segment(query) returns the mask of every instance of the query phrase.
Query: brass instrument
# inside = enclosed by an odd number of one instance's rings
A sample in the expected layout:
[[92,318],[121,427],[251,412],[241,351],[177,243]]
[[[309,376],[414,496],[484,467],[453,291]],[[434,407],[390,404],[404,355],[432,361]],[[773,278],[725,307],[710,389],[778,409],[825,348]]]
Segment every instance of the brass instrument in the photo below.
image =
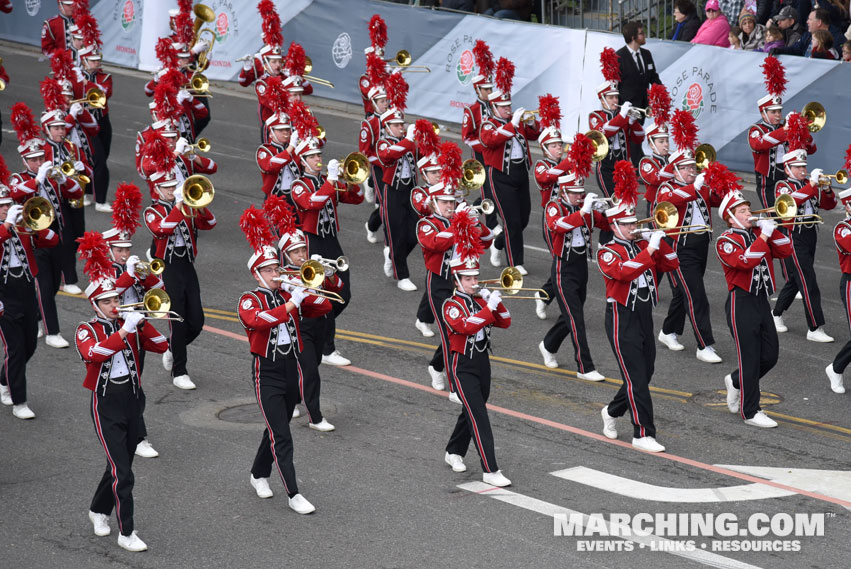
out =
[[317,129],[317,133],[316,138],[320,140],[324,140],[326,135],[326,133],[325,128],[318,124]]
[[213,48],[216,36],[215,32],[209,28],[201,28],[206,23],[211,23],[215,21],[216,17],[215,11],[207,5],[198,3],[193,7],[193,11],[195,18],[193,25],[194,38],[191,47],[198,43],[205,34],[210,36],[207,48],[197,56],[197,63],[190,63],[189,68],[194,71],[198,71],[202,70],[206,67],[209,60],[209,56]]
[[[182,187],[183,199],[184,205],[194,210],[207,207],[213,201],[215,193],[214,186],[206,176],[196,174],[191,176],[185,180]],[[192,212],[190,217],[194,217],[196,213]]]
[[[358,185],[364,182],[369,176],[369,165],[367,157],[363,154],[359,152],[353,152],[338,162],[342,162],[343,167],[340,180],[349,185]],[[348,188],[337,188],[337,191],[342,192],[348,191]],[[321,161],[317,167],[322,168]]]
[[[325,277],[325,267],[321,262],[311,259],[305,261],[298,271],[279,269],[280,275],[294,275],[298,274],[302,284],[294,283],[284,276],[275,278],[274,280],[288,284],[288,285],[311,289],[310,294],[316,296],[322,297],[335,302],[344,303],[344,299],[337,293],[319,288],[324,281]],[[348,262],[346,258],[341,256],[333,262],[338,265],[342,262],[348,269]]]
[[494,212],[495,208],[495,203],[491,200],[486,198],[481,201],[479,205],[475,206],[470,206],[468,209],[483,213],[483,214],[488,215]]
[[193,97],[207,97],[212,98],[213,96],[209,91],[209,81],[206,76],[199,72],[195,72],[191,77],[189,83],[183,86],[185,88],[193,92]]
[[203,137],[198,139],[195,144],[189,145],[193,153],[197,152],[206,153],[211,150],[211,144],[207,138]]
[[[658,203],[654,209],[653,216],[648,218],[638,220],[636,224],[644,224],[653,223],[659,229],[663,230],[669,236],[675,236],[689,234],[705,233],[711,230],[709,226],[704,224],[684,225],[678,225],[679,215],[676,207],[670,202],[664,201]],[[632,233],[639,233],[647,229],[635,229]]]
[[818,132],[826,125],[826,111],[821,103],[815,102],[810,102],[805,105],[801,113],[808,123],[808,130],[812,133]]
[[143,279],[152,274],[155,275],[159,275],[163,273],[165,265],[162,259],[155,258],[148,262],[141,262],[137,263],[135,272],[138,277]]
[[96,87],[93,87],[88,90],[83,98],[72,100],[68,102],[69,105],[75,103],[83,103],[97,109],[103,109],[106,105],[107,101],[105,93],[100,89]]
[[483,165],[475,159],[467,159],[462,165],[462,177],[459,184],[459,188],[467,193],[471,191],[477,190],[484,185],[486,178],[486,173]]
[[169,296],[163,289],[152,289],[146,292],[141,302],[119,305],[118,312],[135,312],[145,314],[146,318],[180,321],[185,320],[178,313],[170,311],[171,301]]
[[309,74],[313,67],[312,61],[309,56],[305,56],[305,66],[303,78],[306,80],[309,80],[315,83],[332,88],[334,88],[334,84],[330,81],[310,75]]
[[349,269],[349,262],[347,257],[342,255],[335,259],[320,258],[315,260],[325,267],[330,267],[337,271],[345,271]]
[[539,109],[534,109],[532,110],[526,110],[521,117],[521,122],[528,123],[533,122],[536,118],[539,113]]
[[831,179],[835,179],[837,183],[843,185],[847,183],[849,179],[849,175],[848,171],[844,169],[840,169],[833,175],[823,175],[819,177],[819,185],[829,185]]
[[[6,87],[6,83],[1,78],[0,80],[0,91],[4,91]],[[2,59],[1,57],[0,59]]]
[[589,138],[594,145],[595,151],[592,157],[592,162],[598,162],[604,159],[608,155],[609,149],[609,144],[607,138],[600,131],[594,130],[590,130],[584,134]]
[[[523,276],[516,267],[506,267],[501,273],[499,279],[487,279],[478,281],[478,286],[486,284],[499,284],[500,286],[492,290],[500,290],[508,297],[515,299],[527,299],[548,300],[549,296],[543,289],[527,288],[523,288]],[[520,291],[532,291],[537,293],[537,296],[517,296]]]
[[394,58],[384,60],[393,66],[402,68],[402,71],[429,73],[431,72],[430,68],[426,66],[412,66],[412,55],[406,50],[399,50]]
[[255,57],[254,53],[250,55],[246,55],[235,59],[236,60],[233,61],[238,62],[253,60]]
[[30,197],[23,205],[22,215],[22,226],[16,226],[16,229],[35,232],[49,228],[55,218],[55,211],[51,203],[45,198],[38,196]]
[[[763,215],[750,217],[750,221],[758,221],[764,219],[772,220],[783,226],[808,225],[816,223],[824,223],[821,216],[814,214],[804,216],[798,214],[798,210],[797,205],[792,197],[787,194],[782,194],[776,198],[774,207],[754,210],[750,213],[761,214],[769,213],[774,215]],[[807,217],[811,220],[794,220],[798,217]]]
[[714,147],[711,144],[705,143],[698,146],[695,150],[694,159],[695,157],[696,166],[698,171],[702,171],[711,163],[716,161],[717,157],[717,153]]
[[440,127],[437,122],[432,121],[432,127],[434,131],[435,135],[438,135],[439,137],[440,131]]

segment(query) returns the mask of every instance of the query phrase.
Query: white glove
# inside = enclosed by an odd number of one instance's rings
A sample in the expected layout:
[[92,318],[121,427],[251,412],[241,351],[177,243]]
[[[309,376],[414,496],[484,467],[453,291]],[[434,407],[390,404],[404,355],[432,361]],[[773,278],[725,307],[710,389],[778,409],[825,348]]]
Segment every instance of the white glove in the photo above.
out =
[[656,230],[652,232],[652,233],[649,239],[648,247],[658,250],[661,242],[665,234],[662,230]]
[[482,287],[478,292],[482,299],[486,301],[488,301],[492,293],[488,288]]
[[76,118],[80,115],[83,110],[83,109],[82,105],[78,102],[72,104],[69,110],[69,114],[70,114],[75,118]]
[[598,195],[594,193],[589,193],[585,196],[583,204],[580,210],[582,214],[590,214],[594,206],[594,203]]
[[132,333],[136,332],[137,326],[145,317],[143,313],[134,311],[124,312],[124,323],[121,329],[128,333]]
[[522,107],[514,111],[511,122],[515,128],[519,127],[521,121],[524,113],[526,112],[526,109]]
[[601,212],[605,212],[610,207],[610,203],[600,199],[596,199],[593,203],[593,209]]
[[314,254],[310,256],[311,261],[312,260],[319,261],[323,258],[320,254]]
[[19,220],[22,216],[23,206],[19,204],[14,204],[8,209],[4,223],[17,224]]
[[627,101],[625,101],[621,106],[620,111],[619,113],[621,117],[625,118],[629,112],[631,110],[632,106],[631,102]]
[[759,219],[757,224],[762,234],[766,235],[766,237],[770,238],[777,226],[776,222],[770,219]]
[[653,232],[653,230],[647,229],[641,229],[639,234],[641,239],[649,241],[652,236]]
[[823,170],[816,167],[810,174],[810,183],[815,186],[819,185],[819,179],[823,174]]
[[243,65],[243,70],[250,71],[254,66],[255,54],[245,54],[245,59]]
[[702,173],[697,175],[693,184],[695,189],[699,190],[703,187],[705,179],[705,175]]
[[45,182],[48,173],[54,165],[50,162],[46,160],[39,168],[37,172],[36,179],[40,184]]
[[85,166],[83,162],[78,160],[74,162],[74,168],[78,174],[82,174],[85,170]]
[[407,128],[406,134],[405,138],[410,141],[414,141],[415,131],[415,124],[409,124]]
[[186,89],[181,89],[177,95],[177,103],[181,104],[187,101],[191,101],[193,97]]
[[185,137],[180,137],[177,141],[175,148],[175,152],[178,154],[184,154],[191,149],[191,145]]
[[131,255],[126,262],[126,268],[127,272],[135,277],[136,271],[137,266],[140,261],[139,257],[135,255]]
[[341,168],[340,167],[340,163],[337,159],[332,159],[328,164],[328,175],[327,177],[329,181],[334,182],[338,181]]
[[303,300],[307,297],[308,293],[306,288],[300,287],[293,287],[293,290],[290,292],[291,296],[290,300],[295,306],[299,307]]
[[200,40],[191,48],[190,52],[195,55],[200,53],[208,48],[209,44],[206,40]]
[[501,292],[497,290],[492,292],[489,297],[487,301],[487,307],[492,310],[495,310],[501,302]]
[[470,207],[468,203],[467,205],[467,203],[462,201],[462,202],[457,205],[456,204],[455,210],[454,210],[456,214],[464,211],[471,208]]
[[82,72],[82,70],[78,67],[74,67],[74,70],[76,78],[78,83],[81,83],[85,82],[85,77]]
[[182,187],[179,187],[174,191],[173,196],[174,194],[175,205],[177,205],[183,202],[184,200],[183,194]]

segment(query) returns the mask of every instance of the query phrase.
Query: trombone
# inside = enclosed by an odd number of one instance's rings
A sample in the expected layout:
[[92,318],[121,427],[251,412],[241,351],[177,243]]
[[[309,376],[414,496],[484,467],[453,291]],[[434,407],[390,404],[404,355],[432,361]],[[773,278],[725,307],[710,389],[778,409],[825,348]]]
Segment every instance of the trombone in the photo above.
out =
[[22,215],[22,225],[16,225],[16,230],[36,232],[49,228],[55,219],[55,211],[51,203],[45,198],[38,196],[30,197],[23,205]]
[[480,189],[484,184],[486,180],[486,174],[484,166],[477,159],[467,159],[462,165],[462,177],[459,183],[459,188],[468,194],[472,191]]
[[202,73],[195,71],[191,77],[189,83],[183,86],[194,92],[193,93],[193,97],[207,97],[212,98],[213,96],[209,91],[209,80]]
[[[185,180],[182,187],[183,199],[184,205],[194,210],[208,207],[213,200],[215,193],[214,186],[206,176],[196,174],[191,176]],[[190,217],[194,217],[195,213],[193,211]]]
[[[692,234],[699,234],[708,232],[712,229],[707,225],[702,224],[684,225],[678,225],[679,215],[676,207],[670,202],[664,201],[658,203],[654,209],[653,217],[638,220],[636,224],[641,224],[654,223],[658,229],[662,230],[669,236],[674,236]],[[635,229],[632,233],[640,233],[647,229]]]
[[152,274],[155,275],[159,275],[163,273],[165,265],[162,259],[155,258],[148,262],[141,262],[137,263],[135,272],[138,277],[143,279]]
[[598,162],[604,159],[608,155],[609,147],[608,139],[600,131],[594,130],[590,130],[584,135],[591,140],[595,150],[591,160],[594,162]]
[[107,101],[105,93],[100,89],[96,87],[93,87],[88,90],[83,98],[68,101],[68,104],[79,103],[87,104],[92,107],[98,109],[103,109],[106,105]]
[[305,65],[303,79],[313,81],[314,83],[332,88],[335,88],[334,84],[330,81],[310,75],[309,74],[312,70],[313,66],[311,58],[309,56],[305,56]]
[[[334,292],[319,288],[324,281],[325,277],[325,266],[321,262],[311,259],[304,262],[298,271],[282,269],[278,269],[281,275],[298,275],[301,282],[301,284],[291,282],[291,279],[285,276],[277,277],[273,280],[293,286],[310,289],[310,294],[336,302],[345,303],[345,300],[338,294]],[[339,265],[342,260],[347,269],[348,267],[347,259],[341,256],[333,262]]]
[[[479,280],[477,286],[488,284],[499,284],[500,286],[493,289],[501,291],[508,297],[515,299],[522,299],[549,300],[549,295],[543,289],[529,288],[523,288],[523,276],[516,267],[506,267],[501,273],[499,278],[495,279],[491,279]],[[517,296],[520,291],[529,291],[536,292],[538,295],[528,296]]]
[[[787,194],[782,194],[776,198],[774,207],[754,210],[750,213],[761,214],[766,213],[774,215],[763,215],[750,217],[749,220],[754,221],[758,221],[764,219],[772,220],[783,226],[810,225],[816,223],[823,224],[823,218],[817,214],[803,215],[798,215],[798,210],[797,205],[792,197]],[[812,218],[809,220],[796,220],[797,217],[807,217]]]
[[171,303],[169,295],[161,289],[152,289],[146,292],[141,302],[119,305],[118,312],[135,312],[144,314],[146,318],[160,319],[165,320],[184,321],[183,317],[175,312],[170,311]]
[[826,174],[819,177],[819,186],[829,185],[831,179],[835,179],[837,183],[843,185],[847,183],[849,179],[849,175],[848,171],[844,169],[840,169],[835,173],[837,174],[829,175]]
[[412,66],[412,55],[406,50],[399,50],[394,58],[385,60],[383,61],[388,62],[393,66],[401,68],[403,72],[406,71],[424,73],[430,73],[431,71],[429,67],[425,66]]
[[696,163],[696,167],[698,171],[702,171],[711,163],[716,161],[717,153],[714,147],[711,144],[705,143],[698,146],[695,150],[694,158]]
[[[367,157],[363,154],[357,151],[351,153],[341,160],[343,166],[342,177],[342,181],[348,185],[358,185],[364,182],[369,176],[369,163]],[[337,188],[338,193],[348,191],[348,188]],[[321,161],[318,167],[321,169],[322,165]]]

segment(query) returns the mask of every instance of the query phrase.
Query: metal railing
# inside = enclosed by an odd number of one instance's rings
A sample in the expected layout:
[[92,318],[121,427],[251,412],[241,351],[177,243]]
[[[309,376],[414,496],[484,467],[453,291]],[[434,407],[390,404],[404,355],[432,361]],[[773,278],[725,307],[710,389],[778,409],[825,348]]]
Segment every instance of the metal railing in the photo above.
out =
[[541,0],[541,11],[544,23],[574,28],[616,32],[620,30],[622,25],[630,20],[644,22],[646,36],[656,38],[667,38],[672,30],[673,16],[673,0]]

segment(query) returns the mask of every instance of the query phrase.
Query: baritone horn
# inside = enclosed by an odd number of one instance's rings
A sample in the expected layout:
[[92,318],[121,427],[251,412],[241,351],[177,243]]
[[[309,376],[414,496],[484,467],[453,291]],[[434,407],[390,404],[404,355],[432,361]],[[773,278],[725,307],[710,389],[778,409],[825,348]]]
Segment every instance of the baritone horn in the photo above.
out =
[[49,228],[55,218],[55,211],[51,203],[45,198],[39,196],[35,196],[28,199],[23,205],[22,218],[22,226],[15,226],[20,229],[36,232]]
[[808,130],[812,133],[818,132],[826,125],[826,111],[822,104],[815,102],[810,102],[805,105],[801,114],[807,120],[808,126]]
[[[489,284],[499,284],[500,286],[493,289],[501,291],[508,297],[515,299],[526,299],[549,300],[549,295],[543,289],[527,288],[523,288],[523,277],[519,270],[515,267],[506,267],[501,273],[499,278],[495,279],[478,280],[478,285]],[[535,292],[537,295],[529,296],[517,296],[520,291],[528,291]]]
[[430,68],[426,66],[412,66],[412,55],[406,50],[399,50],[394,58],[385,60],[387,62],[396,67],[402,68],[402,71],[429,73],[431,72]]
[[103,109],[106,105],[107,101],[104,91],[96,87],[93,87],[88,90],[83,98],[72,100],[68,102],[69,105],[75,103],[83,103],[97,109]]
[[717,157],[717,153],[714,147],[711,144],[705,143],[698,146],[695,150],[694,158],[696,163],[697,170],[700,171],[704,170],[709,164],[716,161]]
[[467,159],[462,165],[462,177],[459,184],[459,188],[467,193],[481,188],[484,184],[486,180],[486,174],[484,166],[477,159]]
[[309,74],[312,70],[313,66],[311,58],[309,56],[305,56],[305,65],[303,79],[313,81],[314,83],[333,88],[336,86],[330,81],[310,75]]
[[[183,198],[183,204],[193,210],[197,209],[206,208],[213,201],[215,193],[214,187],[208,178],[202,175],[192,175],[184,181],[182,188]],[[191,217],[195,216],[194,210]]]
[[[358,185],[364,182],[369,176],[369,163],[367,157],[361,153],[356,151],[351,153],[338,162],[342,162],[342,181],[349,185]],[[337,191],[343,192],[349,190],[346,188],[338,188]],[[318,165],[321,169],[322,164]]]
[[146,292],[141,302],[119,305],[118,312],[135,312],[144,314],[148,318],[179,321],[185,320],[178,314],[170,310],[171,306],[171,301],[169,296],[163,289],[152,289]]
[[594,162],[598,162],[604,159],[608,155],[609,149],[609,144],[607,138],[600,131],[594,130],[590,130],[584,135],[591,140],[595,150],[591,160]]

